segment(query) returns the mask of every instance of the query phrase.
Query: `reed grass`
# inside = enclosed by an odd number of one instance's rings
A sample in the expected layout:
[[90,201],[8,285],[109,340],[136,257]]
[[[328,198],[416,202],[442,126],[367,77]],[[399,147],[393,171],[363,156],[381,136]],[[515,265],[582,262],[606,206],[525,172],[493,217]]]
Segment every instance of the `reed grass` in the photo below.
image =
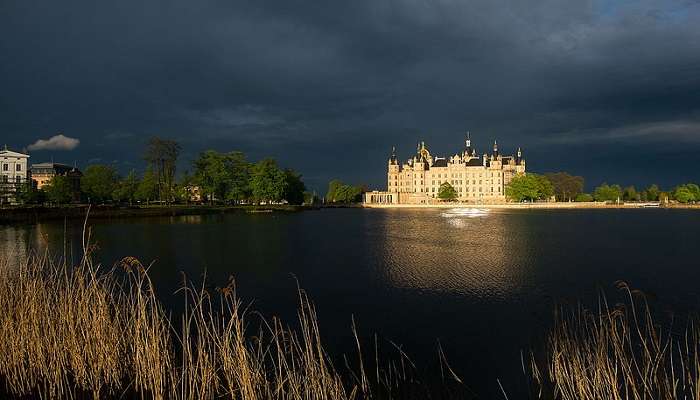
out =
[[0,397],[37,398],[246,399],[358,399],[425,398],[426,391],[410,359],[397,346],[398,360],[381,362],[375,336],[374,359],[370,364],[363,362],[361,342],[352,323],[359,353],[352,360],[345,357],[345,367],[337,370],[323,346],[316,309],[303,290],[299,290],[297,329],[288,328],[279,318],[265,319],[248,309],[237,296],[233,279],[214,291],[184,280],[180,293],[185,303],[183,314],[173,319],[158,300],[146,266],[133,257],[126,257],[110,270],[92,264],[87,248],[87,256],[75,267],[45,255],[33,255],[19,262],[0,256],[0,383]]
[[680,331],[674,331],[673,321],[656,321],[644,294],[632,289],[625,282],[618,282],[618,288],[622,291],[623,301],[611,306],[605,296],[601,296],[599,309],[591,311],[582,307],[572,310],[561,309],[555,319],[555,325],[548,338],[547,348],[543,355],[532,357],[530,369],[538,398],[569,400],[628,400],[661,400],[700,399],[700,336],[692,319]]

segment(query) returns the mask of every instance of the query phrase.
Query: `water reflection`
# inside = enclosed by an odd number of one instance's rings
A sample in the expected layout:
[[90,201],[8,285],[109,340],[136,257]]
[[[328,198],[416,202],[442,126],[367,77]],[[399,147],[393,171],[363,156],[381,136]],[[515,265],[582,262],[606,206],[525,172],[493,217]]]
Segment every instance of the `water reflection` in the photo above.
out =
[[0,251],[3,259],[12,260],[21,260],[26,258],[29,250],[28,246],[29,242],[28,238],[29,234],[28,230],[22,227],[12,226],[2,226],[0,229]]
[[491,299],[504,299],[513,296],[515,292],[523,290],[527,277],[525,269],[528,247],[528,236],[526,227],[518,221],[518,217],[501,212],[475,209],[456,209],[445,212],[420,212],[408,214],[385,214],[383,222],[382,247],[387,264],[383,273],[385,281],[394,287],[453,293]]

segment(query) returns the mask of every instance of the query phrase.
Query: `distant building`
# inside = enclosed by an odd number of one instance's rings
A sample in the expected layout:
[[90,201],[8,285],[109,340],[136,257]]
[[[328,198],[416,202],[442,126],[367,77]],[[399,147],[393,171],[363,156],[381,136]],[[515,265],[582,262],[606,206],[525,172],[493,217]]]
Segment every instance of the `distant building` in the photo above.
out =
[[30,156],[27,154],[11,151],[4,145],[4,149],[0,151],[0,204],[11,204],[17,202],[17,194],[21,187],[29,182],[28,160]]
[[45,186],[56,176],[64,176],[68,178],[73,195],[73,201],[76,202],[80,201],[80,196],[81,192],[80,181],[83,175],[81,171],[75,167],[63,164],[50,162],[52,163],[43,163],[33,164],[31,167],[31,178],[36,188],[41,190]]
[[185,191],[184,190],[185,197],[186,195],[185,201],[190,202],[200,202],[202,201],[202,197],[200,187],[196,185],[188,185],[184,187]]
[[450,183],[457,193],[457,201],[475,203],[496,203],[505,201],[505,187],[515,175],[525,173],[525,160],[519,147],[515,155],[503,155],[499,152],[497,143],[494,141],[492,152],[479,155],[477,151],[471,144],[471,140],[468,133],[465,143],[465,148],[460,152],[448,157],[433,157],[424,142],[419,143],[415,155],[402,164],[398,160],[394,149],[388,160],[387,190],[382,192],[377,191],[364,193],[365,204],[433,204],[439,202],[438,195],[440,185],[446,182]]

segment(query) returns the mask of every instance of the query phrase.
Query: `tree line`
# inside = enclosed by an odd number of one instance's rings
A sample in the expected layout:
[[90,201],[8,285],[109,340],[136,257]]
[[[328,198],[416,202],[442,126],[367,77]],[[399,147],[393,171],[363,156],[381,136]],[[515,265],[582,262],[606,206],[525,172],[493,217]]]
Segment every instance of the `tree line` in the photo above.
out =
[[154,137],[149,140],[144,156],[147,166],[142,175],[132,170],[125,176],[120,176],[114,166],[98,164],[88,166],[80,179],[80,193],[76,196],[77,187],[70,176],[56,175],[40,191],[30,186],[23,189],[19,199],[26,203],[44,203],[65,204],[79,199],[91,203],[157,203],[161,204],[188,203],[196,200],[212,204],[270,204],[277,203],[302,204],[306,200],[313,201],[313,197],[305,192],[306,188],[301,175],[294,170],[281,168],[273,158],[267,158],[250,163],[243,152],[235,151],[226,153],[210,150],[203,152],[192,164],[192,172],[186,171],[178,178],[176,168],[181,148],[176,141]]
[[663,191],[658,184],[653,184],[641,190],[632,185],[624,187],[618,184],[603,183],[595,188],[592,193],[584,193],[584,178],[580,176],[573,176],[565,172],[557,172],[555,173],[540,174],[530,173],[514,177],[505,188],[505,194],[511,200],[519,202],[526,201],[548,200],[563,201],[575,201],[579,202],[594,201],[614,202],[621,201],[666,201],[673,200],[682,203],[700,202],[700,187],[694,183],[683,184]]

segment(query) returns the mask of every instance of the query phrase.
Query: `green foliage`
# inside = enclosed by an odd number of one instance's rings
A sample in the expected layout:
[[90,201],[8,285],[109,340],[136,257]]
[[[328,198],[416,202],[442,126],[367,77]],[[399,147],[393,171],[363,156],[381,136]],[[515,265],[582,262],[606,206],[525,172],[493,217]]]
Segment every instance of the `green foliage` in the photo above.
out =
[[152,137],[148,143],[146,152],[143,157],[148,163],[150,171],[153,171],[159,199],[168,203],[171,201],[174,193],[176,165],[181,148],[177,142],[172,140],[162,139],[158,137]]
[[304,203],[305,197],[305,193],[306,187],[301,179],[301,175],[290,169],[286,169],[284,172],[285,176],[285,182],[284,199],[290,204],[299,205]]
[[228,194],[230,183],[230,174],[226,167],[225,155],[221,153],[212,150],[208,150],[201,154],[199,158],[194,162],[195,172],[195,180],[199,184],[202,196],[212,202],[216,199],[221,200],[225,199],[227,192]]
[[140,183],[135,171],[131,170],[127,176],[123,179],[118,182],[114,191],[113,196],[114,200],[121,202],[127,202],[132,205],[136,198],[136,194],[138,190]]
[[609,185],[606,183],[604,183],[595,189],[593,196],[596,201],[618,201],[622,196],[622,188],[618,185]]
[[20,185],[17,195],[17,200],[22,204],[40,204],[44,202],[46,197],[46,193],[42,190],[36,189],[33,184],[29,183],[25,183]]
[[591,194],[587,193],[581,193],[577,195],[575,199],[576,202],[589,202],[593,201],[593,197]]
[[229,173],[228,180],[229,180],[227,193],[225,197],[228,200],[236,202],[240,202],[249,198],[251,194],[251,189],[250,185],[251,177],[251,165],[246,159],[245,155],[241,152],[230,152],[224,157],[225,167]]
[[174,195],[176,201],[181,202],[188,203],[195,200],[195,193],[194,188],[196,185],[195,178],[186,171],[181,177],[179,181],[175,186]]
[[55,204],[65,204],[70,202],[73,198],[73,191],[69,179],[65,176],[56,175],[43,187],[48,201]]
[[676,201],[683,203],[687,203],[691,202],[700,201],[700,189],[697,184],[689,183],[690,184],[681,185],[675,188],[673,192],[673,196]]
[[643,196],[646,198],[643,200],[650,201],[658,201],[659,199],[660,190],[658,186],[655,184],[653,184],[643,191]]
[[202,196],[213,202],[214,200],[240,202],[249,198],[251,193],[250,180],[251,182],[251,165],[247,162],[243,153],[239,152],[221,153],[211,150],[201,153],[199,158],[194,163],[195,170],[194,181],[200,188]]
[[697,184],[691,183],[689,183],[684,186],[693,194],[694,200],[695,201],[700,201],[700,188]]
[[315,192],[309,192],[307,191],[303,193],[304,199],[303,205],[304,204],[309,205],[313,205],[319,202],[320,202],[318,197]]
[[455,201],[458,196],[456,191],[452,185],[448,182],[444,182],[439,186],[438,197],[439,199],[445,201]]
[[636,201],[640,200],[641,197],[634,186],[628,186],[623,190],[622,199],[626,201]]
[[352,203],[361,201],[362,189],[361,187],[345,184],[341,181],[336,179],[329,182],[329,187],[326,196],[326,202],[331,203]]
[[544,176],[532,173],[525,174],[516,176],[508,183],[505,189],[505,194],[508,199],[518,202],[550,199],[549,198],[555,193],[551,182]]
[[148,203],[158,198],[158,189],[156,179],[153,171],[149,168],[145,172],[143,177],[140,182],[135,193],[135,199],[141,201]]
[[565,172],[557,172],[555,173],[549,173],[545,175],[552,185],[554,195],[557,201],[569,201],[576,198],[579,194],[583,192],[584,182],[584,178],[580,176],[573,176]]
[[118,178],[116,171],[113,167],[105,165],[91,165],[86,169],[81,181],[81,187],[90,202],[104,202],[111,199],[117,184]]
[[260,161],[253,165],[251,172],[252,172],[250,184],[254,201],[259,202],[279,202],[284,198],[287,182],[285,172],[279,169],[276,163],[273,159],[268,158]]

